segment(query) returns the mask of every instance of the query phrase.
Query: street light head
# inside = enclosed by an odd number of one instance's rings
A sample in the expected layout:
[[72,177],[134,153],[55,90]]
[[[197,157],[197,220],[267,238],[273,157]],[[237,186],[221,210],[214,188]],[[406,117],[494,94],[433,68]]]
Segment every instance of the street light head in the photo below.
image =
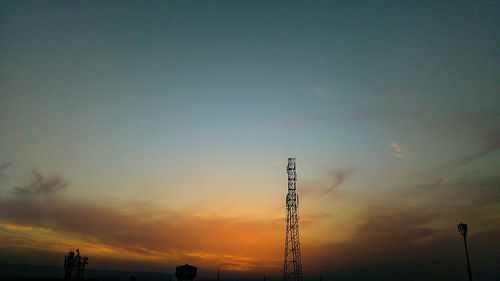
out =
[[465,237],[467,233],[467,224],[461,223],[457,225],[459,233],[460,233]]

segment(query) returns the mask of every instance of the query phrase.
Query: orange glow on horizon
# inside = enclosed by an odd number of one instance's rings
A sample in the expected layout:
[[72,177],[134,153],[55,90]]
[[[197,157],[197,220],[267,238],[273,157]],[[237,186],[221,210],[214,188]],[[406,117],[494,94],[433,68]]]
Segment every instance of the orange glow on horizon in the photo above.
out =
[[[277,252],[278,256],[262,249],[272,248],[272,241],[265,241],[271,237],[263,235],[252,236],[243,229],[224,227],[219,236],[217,241],[212,241],[212,245],[220,244],[220,247],[210,247],[211,251],[201,250],[196,251],[166,250],[155,250],[144,248],[129,249],[105,244],[91,239],[73,234],[69,235],[53,229],[18,225],[0,222],[0,229],[5,229],[0,235],[0,239],[4,241],[4,245],[13,248],[36,249],[59,253],[63,256],[69,249],[79,248],[85,256],[98,258],[126,260],[145,263],[151,263],[160,265],[179,264],[187,261],[206,268],[214,268],[222,264],[227,271],[256,271],[264,269],[278,269],[281,253]],[[233,254],[232,243],[247,245],[237,251],[242,254]]]

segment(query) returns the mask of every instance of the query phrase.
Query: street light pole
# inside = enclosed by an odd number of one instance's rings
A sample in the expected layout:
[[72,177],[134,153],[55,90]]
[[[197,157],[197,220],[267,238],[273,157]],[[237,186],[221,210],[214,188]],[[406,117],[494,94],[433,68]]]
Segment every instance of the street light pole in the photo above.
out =
[[472,277],[470,265],[468,250],[466,239],[467,231],[467,224],[461,223],[457,225],[459,233],[461,233],[463,236],[465,249],[467,264],[468,273],[469,281],[472,281]]

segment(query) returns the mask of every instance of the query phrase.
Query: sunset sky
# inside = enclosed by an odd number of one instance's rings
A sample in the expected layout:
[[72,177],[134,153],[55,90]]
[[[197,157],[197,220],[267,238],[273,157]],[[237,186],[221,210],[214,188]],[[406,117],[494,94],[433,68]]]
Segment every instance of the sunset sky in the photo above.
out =
[[[463,242],[455,225],[462,220],[469,224],[470,263],[477,278],[499,278],[500,266],[500,1],[181,1],[1,1],[0,6],[0,264],[60,265],[67,250],[79,247],[93,269],[172,271],[176,265],[190,263],[211,274],[220,266],[228,276],[280,276],[283,264],[285,226],[286,158],[297,157],[300,228],[304,275],[308,278],[320,276],[422,272],[431,278],[440,274],[449,280],[465,280],[466,270]],[[409,274],[407,279],[423,277]]]

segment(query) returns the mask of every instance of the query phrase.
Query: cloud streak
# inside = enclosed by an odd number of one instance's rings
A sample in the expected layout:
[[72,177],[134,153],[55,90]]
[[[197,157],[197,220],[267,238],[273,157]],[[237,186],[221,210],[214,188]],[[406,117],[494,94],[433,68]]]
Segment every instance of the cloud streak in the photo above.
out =
[[395,142],[392,142],[388,144],[394,149],[394,151],[393,156],[398,157],[403,157],[404,155],[403,153],[402,155],[402,150],[400,145],[399,144]]
[[30,184],[26,186],[22,187],[16,187],[14,191],[15,194],[24,196],[25,195],[31,195],[29,194],[38,195],[47,195],[52,194],[56,192],[65,188],[69,184],[61,178],[57,176],[52,176],[48,178],[45,177],[34,168],[33,167],[32,174],[33,179]]
[[[392,209],[379,206],[373,206],[366,209],[366,215],[361,218],[365,221],[354,231],[351,242],[312,243],[307,246],[309,252],[305,253],[306,259],[312,261],[305,264],[310,271],[324,271],[325,267],[331,270],[325,274],[343,273],[344,277],[353,277],[362,273],[366,275],[362,278],[356,278],[356,280],[400,280],[401,276],[392,276],[391,272],[432,272],[432,268],[448,269],[448,272],[429,274],[431,280],[451,280],[458,279],[462,276],[463,262],[463,250],[460,238],[453,223],[441,230],[426,226],[440,214],[422,215],[417,208],[399,212]],[[477,269],[498,264],[499,260],[490,249],[500,242],[499,229],[481,232],[477,232],[470,236],[470,241],[475,247],[475,264]],[[414,274],[404,275],[404,280],[421,280],[422,275]],[[383,270],[386,276],[376,277]]]
[[158,261],[162,264],[169,263],[175,264],[188,262],[205,267],[211,267],[222,264],[226,270],[241,271],[256,271],[278,269],[277,261],[281,260],[282,229],[284,229],[283,218],[255,219],[196,215],[188,212],[156,211],[145,206],[141,212],[132,213],[110,205],[81,203],[62,200],[51,196],[69,185],[64,179],[55,176],[45,177],[33,168],[31,181],[27,186],[13,188],[14,197],[0,198],[0,240],[4,246],[9,246],[13,249],[30,247],[36,249],[49,251],[65,251],[69,247],[85,248],[99,258],[109,257],[109,253],[114,253],[144,262]]
[[[183,211],[146,212],[131,213],[111,205],[90,204],[71,202],[45,196],[36,197],[16,193],[16,197],[0,199],[0,244],[10,249],[31,248],[41,251],[63,253],[69,247],[79,247],[94,259],[103,262],[110,260],[129,265],[131,260],[141,264],[154,263],[161,267],[189,262],[204,268],[216,268],[219,264],[228,271],[279,273],[282,265],[284,221],[282,217],[263,219],[235,218],[198,215]],[[465,178],[452,183],[441,180],[411,188],[414,194],[394,194],[394,198],[402,204],[370,205],[354,220],[361,223],[355,228],[347,241],[339,242],[313,240],[308,234],[308,227],[301,234],[304,263],[309,272],[358,272],[364,268],[371,274],[385,267],[395,271],[405,272],[432,267],[450,268],[456,272],[462,267],[462,245],[454,224],[455,220],[450,219],[450,211],[459,206],[474,210],[474,217],[481,217],[484,213],[480,206],[491,208],[499,198],[498,188],[499,177],[484,178]],[[474,246],[475,262],[489,265],[498,263],[498,258],[492,253],[491,248],[499,245],[500,229],[474,226],[471,236],[471,242]],[[327,170],[334,181],[329,189],[335,191],[353,171]],[[303,226],[309,226],[322,219],[334,224],[336,218],[326,213],[302,216]],[[416,206],[407,203],[420,198],[430,198]],[[39,174],[34,174],[35,182],[43,182],[48,180]],[[116,256],[126,256],[129,262],[117,261]],[[453,276],[447,275],[439,279],[458,279]],[[61,190],[49,188],[51,195]],[[481,220],[476,220],[476,224],[480,226]]]
[[339,198],[343,196],[343,193],[338,188],[349,179],[355,171],[353,168],[341,169],[336,169],[328,168],[320,166],[315,166],[327,175],[327,180],[320,182],[307,182],[302,185],[304,187],[299,190],[301,196],[308,196],[319,197],[327,195],[330,195],[334,198]]
[[6,170],[12,165],[8,162],[6,162],[0,165],[0,183],[5,180],[5,174]]
[[124,251],[141,256],[148,256],[152,259],[162,258],[166,261],[180,262],[189,261],[205,266],[213,266],[218,263],[231,270],[257,270],[269,268],[268,262],[280,258],[283,223],[281,219],[253,220],[209,216],[205,217],[176,212],[170,212],[160,217],[150,217],[134,214],[129,214],[111,206],[92,205],[49,200],[35,200],[22,196],[18,198],[0,200],[0,222],[22,230],[31,227],[48,230],[63,237],[88,241],[116,252]]
[[500,130],[495,131],[491,131],[488,133],[482,135],[476,146],[470,149],[465,150],[461,153],[457,153],[459,156],[445,164],[430,168],[421,170],[416,174],[439,173],[448,170],[465,166],[479,160],[488,155],[497,151],[500,147]]
[[351,170],[343,170],[329,169],[327,172],[330,177],[331,177],[332,181],[331,185],[320,193],[320,197],[321,196],[329,194],[333,194],[337,196],[341,196],[341,194],[339,190],[338,192],[338,187],[355,171]]
[[463,166],[471,163],[497,150],[500,146],[500,129],[499,131],[495,131],[484,135],[482,139],[482,145],[481,145],[475,149],[469,154],[463,158],[456,161],[455,164],[456,167]]

